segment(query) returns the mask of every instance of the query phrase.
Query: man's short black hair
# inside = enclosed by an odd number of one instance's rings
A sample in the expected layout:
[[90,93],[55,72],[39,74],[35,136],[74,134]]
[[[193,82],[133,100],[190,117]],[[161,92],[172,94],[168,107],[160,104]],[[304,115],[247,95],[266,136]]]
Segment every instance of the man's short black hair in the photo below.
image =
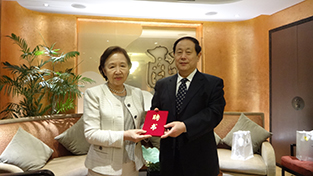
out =
[[179,38],[179,39],[175,41],[173,48],[174,55],[175,53],[176,47],[179,42],[183,40],[188,40],[192,41],[195,45],[195,50],[197,53],[198,55],[201,51],[201,45],[200,47],[199,42],[196,38],[188,36],[184,36],[186,37]]

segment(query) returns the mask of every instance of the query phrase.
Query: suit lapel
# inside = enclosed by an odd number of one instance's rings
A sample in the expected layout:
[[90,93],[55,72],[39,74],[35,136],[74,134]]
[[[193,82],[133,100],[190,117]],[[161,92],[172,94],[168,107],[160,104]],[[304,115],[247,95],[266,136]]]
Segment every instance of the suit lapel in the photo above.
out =
[[174,110],[172,115],[175,116],[176,112],[176,88],[177,76],[178,78],[177,74],[173,76],[169,79],[169,82],[167,86],[168,88],[168,92],[167,92],[169,99],[169,101],[173,102],[169,105],[172,107],[168,108]]
[[181,110],[182,112],[186,107],[187,105],[194,96],[203,85],[204,83],[203,79],[203,75],[198,71],[197,71],[191,82],[189,87],[182,105]]

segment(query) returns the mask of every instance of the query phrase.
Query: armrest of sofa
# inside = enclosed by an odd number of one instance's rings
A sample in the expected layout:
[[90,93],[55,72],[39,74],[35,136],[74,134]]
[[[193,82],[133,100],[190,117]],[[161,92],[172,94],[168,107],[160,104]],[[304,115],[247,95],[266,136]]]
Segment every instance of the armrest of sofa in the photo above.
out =
[[267,141],[264,141],[261,146],[261,155],[267,167],[267,176],[275,176],[276,174],[276,161],[274,149],[271,144]]
[[0,173],[16,173],[23,172],[23,170],[17,166],[10,164],[4,163],[0,163]]
[[23,172],[15,173],[7,173],[1,174],[0,172],[0,176],[55,176],[53,172],[49,170],[45,170],[47,169],[43,170],[35,170]]

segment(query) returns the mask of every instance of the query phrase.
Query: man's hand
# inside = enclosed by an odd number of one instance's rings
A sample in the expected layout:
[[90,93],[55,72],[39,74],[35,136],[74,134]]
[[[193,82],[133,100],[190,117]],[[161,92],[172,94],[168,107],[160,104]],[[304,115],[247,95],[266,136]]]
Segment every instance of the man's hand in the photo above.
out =
[[124,140],[126,140],[131,141],[136,143],[141,141],[142,140],[153,137],[150,135],[141,135],[147,132],[146,131],[141,129],[133,129],[131,130],[124,131]]
[[[161,136],[161,138],[166,138],[170,136],[171,137],[176,137],[183,133],[184,132],[186,132],[186,127],[184,123],[179,121],[176,121],[169,123],[164,126],[166,130],[165,129],[164,135]],[[170,128],[172,129],[169,129]]]

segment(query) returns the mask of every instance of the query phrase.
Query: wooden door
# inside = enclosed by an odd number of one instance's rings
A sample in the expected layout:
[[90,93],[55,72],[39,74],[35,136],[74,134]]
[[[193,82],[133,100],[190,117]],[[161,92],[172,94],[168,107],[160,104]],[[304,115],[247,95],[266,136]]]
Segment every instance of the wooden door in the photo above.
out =
[[[313,18],[309,18],[304,20],[279,28],[270,31],[270,103],[270,108],[271,130],[272,134],[271,142],[275,150],[276,160],[279,165],[280,163],[280,158],[284,155],[290,155],[290,144],[296,143],[296,130],[313,130],[313,49]],[[295,109],[292,102],[295,97],[301,97],[304,101],[304,106],[299,109]]]

